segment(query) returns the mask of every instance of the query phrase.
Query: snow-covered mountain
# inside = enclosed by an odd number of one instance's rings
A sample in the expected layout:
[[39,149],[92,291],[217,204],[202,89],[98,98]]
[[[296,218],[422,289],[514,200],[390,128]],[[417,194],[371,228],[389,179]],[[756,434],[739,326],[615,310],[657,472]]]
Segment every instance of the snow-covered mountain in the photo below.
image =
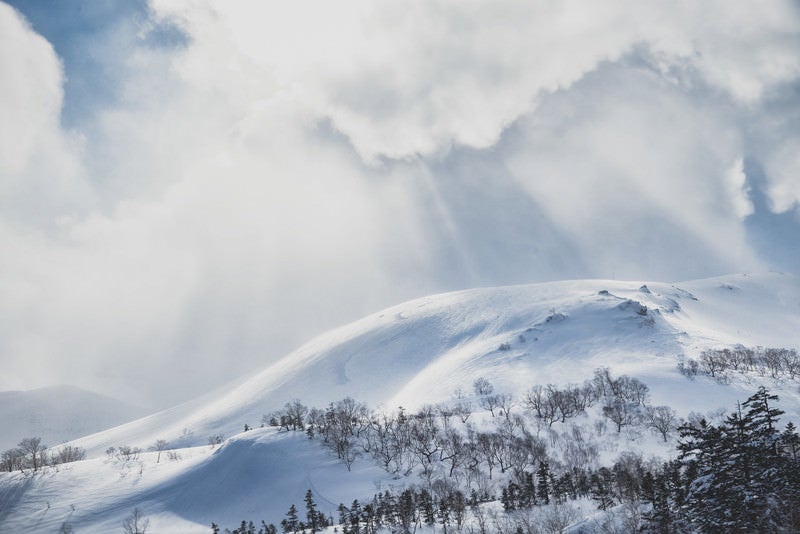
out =
[[[676,409],[690,410],[695,399],[676,397],[676,392],[691,386],[675,371],[678,355],[699,353],[704,348],[737,344],[752,346],[797,347],[800,342],[800,287],[795,277],[779,274],[733,276],[676,284],[611,281],[574,281],[470,290],[421,298],[382,311],[318,337],[251,378],[175,408],[75,442],[96,455],[118,443],[146,445],[162,438],[188,445],[204,445],[208,435],[220,433],[229,436],[240,432],[244,425],[257,426],[263,415],[295,398],[319,407],[348,395],[375,406],[410,408],[449,399],[457,388],[468,390],[476,377],[485,376],[500,390],[518,396],[534,384],[578,382],[591,377],[592,369],[603,366],[635,376],[652,386],[655,403],[671,402]],[[727,405],[743,392],[723,386],[716,392],[720,405]]]
[[146,409],[113,398],[71,386],[53,386],[39,389],[20,391],[0,391],[0,428],[4,429],[0,435],[0,451],[16,446],[19,441],[26,437],[37,436],[42,438],[43,442],[52,446],[118,425],[146,415]]
[[[90,458],[41,475],[0,474],[0,532],[55,531],[66,520],[79,532],[113,531],[135,505],[151,517],[153,532],[207,532],[212,519],[232,528],[243,517],[278,521],[291,503],[301,504],[305,489],[312,488],[328,514],[340,502],[370,495],[380,488],[399,483],[365,459],[355,463],[351,473],[312,440],[267,428],[241,433],[243,426],[258,427],[263,416],[295,398],[318,407],[349,395],[374,407],[411,409],[451,399],[457,389],[469,392],[476,377],[486,377],[499,391],[520,399],[532,385],[578,383],[590,378],[597,367],[609,367],[614,374],[627,374],[649,385],[653,404],[671,405],[680,415],[729,407],[752,393],[760,380],[781,395],[781,407],[793,418],[800,412],[800,395],[796,384],[763,378],[739,380],[724,385],[702,376],[690,381],[676,370],[680,357],[694,357],[703,350],[737,345],[800,348],[800,284],[795,276],[773,273],[758,275],[736,275],[674,284],[601,280],[575,281],[470,290],[422,298],[384,310],[318,337],[257,374],[183,405],[71,442],[88,450]],[[179,448],[180,461],[156,462],[156,452],[144,454],[138,463],[121,463],[105,456],[107,447],[126,445],[145,448],[162,439]],[[218,433],[231,438],[224,446],[212,449],[207,438]]]

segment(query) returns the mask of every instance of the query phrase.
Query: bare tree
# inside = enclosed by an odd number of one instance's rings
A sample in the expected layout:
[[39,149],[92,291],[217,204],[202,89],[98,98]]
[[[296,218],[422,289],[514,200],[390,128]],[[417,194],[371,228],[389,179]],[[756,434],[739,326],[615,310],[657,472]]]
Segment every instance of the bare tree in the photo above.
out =
[[563,424],[569,418],[576,416],[579,412],[578,404],[576,400],[576,396],[573,388],[569,386],[564,390],[560,390],[549,384],[547,389],[549,409],[553,416],[550,422],[551,426],[553,421],[560,420]]
[[539,529],[533,529],[532,531],[539,531],[550,534],[559,534],[565,531],[566,528],[580,518],[579,512],[572,505],[555,503],[550,505],[538,508],[539,514],[537,520]]
[[86,455],[86,451],[80,447],[68,445],[65,445],[53,454],[51,460],[53,464],[60,464],[73,462],[85,459]]
[[369,431],[365,433],[365,439],[363,445],[364,450],[372,455],[382,466],[386,471],[396,473],[399,468],[395,465],[394,469],[390,468],[390,464],[395,460],[395,451],[391,439],[396,421],[392,415],[382,412],[371,417]]
[[481,396],[489,395],[493,393],[494,389],[493,385],[484,377],[479,377],[474,381],[473,385],[473,389],[476,395]]
[[640,414],[637,405],[616,399],[603,407],[602,414],[616,424],[617,432],[621,432],[621,427],[635,424],[639,420]]
[[514,405],[513,398],[510,394],[500,394],[496,395],[497,401],[497,406],[505,417],[506,419],[510,419],[511,415],[511,410]]
[[299,399],[295,399],[284,406],[285,412],[288,417],[293,430],[304,430],[304,424],[305,418],[308,413],[308,409]]
[[124,534],[146,534],[146,531],[149,525],[149,519],[145,518],[137,506],[133,511],[122,523]]
[[480,377],[473,382],[473,391],[479,398],[479,405],[483,408],[489,410],[492,416],[496,416],[494,410],[500,407],[504,400],[502,395],[494,394],[494,386],[484,377]]
[[458,431],[451,428],[438,436],[438,440],[440,445],[440,451],[439,455],[441,461],[449,463],[449,472],[448,476],[452,478],[456,469],[463,463],[466,457],[465,452],[465,446],[463,436]]
[[160,439],[155,442],[155,443],[151,448],[151,450],[157,451],[157,463],[161,462],[160,459],[161,452],[169,448],[169,444],[166,440]]
[[22,470],[24,466],[25,452],[18,448],[9,449],[3,452],[0,460],[2,467],[5,471],[11,472],[18,469]]
[[324,432],[325,439],[323,443],[333,449],[349,470],[358,453],[357,445],[359,444],[358,436],[370,426],[370,419],[368,411],[365,405],[348,397],[330,405],[325,414],[326,425]]
[[675,411],[668,406],[648,406],[645,410],[644,416],[647,427],[658,431],[661,435],[664,442],[667,442],[669,434],[676,427],[677,417]]
[[116,455],[117,459],[123,462],[132,462],[138,460],[141,449],[138,447],[133,447],[126,445],[121,445],[116,450]]
[[41,442],[41,438],[37,437],[23,439],[18,445],[24,456],[30,457],[31,466],[35,472],[42,466],[45,453],[47,447]]
[[409,422],[410,436],[410,449],[416,457],[419,463],[423,468],[423,475],[427,477],[429,485],[435,457],[442,449],[442,444],[439,438],[440,429],[436,422],[436,416],[431,406],[423,406],[417,413],[412,416]]
[[700,370],[721,382],[725,382],[727,378],[724,373],[727,368],[726,359],[723,351],[707,350],[701,353],[699,360]]
[[506,395],[496,394],[490,394],[484,396],[480,398],[480,404],[484,409],[488,409],[493,417],[496,415],[494,411],[495,409],[500,408],[505,399]]
[[472,405],[470,401],[465,399],[459,399],[453,408],[454,414],[458,416],[462,423],[466,423],[472,414]]
[[800,373],[800,359],[796,350],[792,349],[779,349],[782,367],[793,381]]
[[537,418],[541,419],[545,419],[547,408],[547,393],[544,387],[540,385],[535,385],[527,393],[525,399],[525,404],[528,410],[534,413]]

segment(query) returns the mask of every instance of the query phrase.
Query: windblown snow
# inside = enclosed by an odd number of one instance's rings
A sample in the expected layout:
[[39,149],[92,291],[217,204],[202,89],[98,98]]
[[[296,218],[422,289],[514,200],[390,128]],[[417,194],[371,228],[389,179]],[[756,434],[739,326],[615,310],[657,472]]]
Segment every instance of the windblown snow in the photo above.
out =
[[[475,378],[486,377],[498,390],[520,399],[533,384],[583,382],[600,366],[637,378],[649,386],[654,404],[668,404],[681,415],[729,407],[757,387],[740,380],[725,386],[702,376],[691,382],[675,369],[681,356],[695,356],[705,349],[741,345],[800,349],[800,284],[795,276],[772,273],[757,275],[737,275],[671,284],[601,280],[573,281],[470,290],[422,298],[392,307],[320,336],[255,375],[190,402],[72,442],[88,451],[88,459],[35,474],[0,473],[0,532],[56,532],[66,520],[79,532],[117,532],[124,517],[137,506],[151,519],[150,532],[209,532],[211,520],[231,528],[244,518],[278,522],[292,503],[300,505],[306,489],[312,489],[322,510],[332,515],[337,505],[400,483],[366,459],[356,460],[350,473],[330,452],[302,435],[260,427],[263,416],[295,398],[318,408],[348,396],[376,407],[410,409],[451,399],[458,388],[469,394]],[[108,447],[126,445],[148,448],[158,440],[169,441],[178,460],[156,462],[157,452],[144,453],[139,462],[121,462],[105,455]],[[770,388],[781,396],[781,407],[793,418],[800,412],[800,396],[795,385],[769,382]],[[212,449],[207,437],[220,434],[230,439]],[[242,433],[245,423],[255,429]]]

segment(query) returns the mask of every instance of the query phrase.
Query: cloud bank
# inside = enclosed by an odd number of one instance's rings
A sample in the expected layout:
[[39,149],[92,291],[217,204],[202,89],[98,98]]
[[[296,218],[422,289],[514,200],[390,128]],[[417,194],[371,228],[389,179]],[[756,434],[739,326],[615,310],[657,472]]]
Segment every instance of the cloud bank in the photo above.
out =
[[[772,267],[780,258],[765,256],[747,227],[777,214],[788,214],[798,230],[800,125],[797,109],[800,74],[800,13],[792,1],[761,4],[642,2],[413,1],[275,2],[152,0],[137,32],[89,42],[120,62],[117,97],[62,126],[63,78],[87,74],[60,63],[57,51],[13,9],[0,2],[0,110],[0,184],[0,362],[7,371],[0,388],[68,382],[160,405],[182,400],[270,362],[317,332],[410,297],[467,287],[586,277],[675,280]],[[152,34],[165,27],[178,28],[186,38],[175,46],[153,46]]]

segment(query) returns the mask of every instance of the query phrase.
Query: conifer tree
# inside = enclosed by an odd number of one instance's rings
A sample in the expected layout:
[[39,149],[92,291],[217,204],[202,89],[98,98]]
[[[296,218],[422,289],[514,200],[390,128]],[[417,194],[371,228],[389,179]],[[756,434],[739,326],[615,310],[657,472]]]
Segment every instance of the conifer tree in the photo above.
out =
[[591,475],[591,495],[593,500],[597,501],[599,509],[606,510],[615,504],[612,491],[613,477],[613,473],[607,468],[603,467]]
[[416,521],[416,507],[415,496],[411,489],[406,489],[401,494],[397,504],[397,516],[404,533],[408,533]]
[[313,499],[313,492],[308,488],[305,499],[307,514],[307,527],[311,530],[312,534],[320,531],[323,526],[324,528],[325,519],[323,514],[320,518],[321,514],[317,511],[316,504]]
[[549,479],[550,477],[548,464],[545,462],[541,462],[537,474],[537,497],[539,502],[546,505],[550,503],[549,495],[550,495]]
[[792,462],[797,463],[800,458],[800,437],[795,426],[792,422],[789,422],[781,435],[780,442],[785,456]]
[[680,430],[681,438],[679,442],[680,458],[685,466],[685,476],[690,481],[686,498],[688,518],[696,528],[703,532],[768,532],[779,531],[792,521],[790,509],[795,508],[791,504],[793,484],[790,479],[795,470],[786,468],[787,457],[782,456],[781,437],[777,431],[778,418],[783,412],[772,405],[779,399],[762,387],[733,413],[728,416],[723,424],[717,427],[702,421],[695,425],[684,425]]
[[351,506],[349,515],[350,523],[350,534],[360,534],[361,530],[360,528],[361,514],[362,510],[361,505],[357,499],[353,501]]
[[433,500],[431,494],[425,489],[420,491],[418,505],[423,521],[428,525],[433,525],[435,522],[435,513]]
[[298,532],[299,526],[297,510],[294,504],[292,504],[286,515],[286,518],[281,521],[281,526],[284,534],[294,533]]

